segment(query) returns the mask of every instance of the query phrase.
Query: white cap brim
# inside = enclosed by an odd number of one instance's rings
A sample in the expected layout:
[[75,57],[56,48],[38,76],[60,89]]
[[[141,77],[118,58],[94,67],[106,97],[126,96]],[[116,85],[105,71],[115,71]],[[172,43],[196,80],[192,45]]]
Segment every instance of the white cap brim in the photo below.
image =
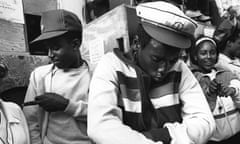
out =
[[143,22],[142,21],[142,25],[144,29],[149,35],[150,36],[156,40],[160,42],[173,47],[187,49],[185,48],[190,48],[192,45],[192,39],[188,36],[183,35],[176,31],[167,27],[161,26],[157,26],[149,23]]

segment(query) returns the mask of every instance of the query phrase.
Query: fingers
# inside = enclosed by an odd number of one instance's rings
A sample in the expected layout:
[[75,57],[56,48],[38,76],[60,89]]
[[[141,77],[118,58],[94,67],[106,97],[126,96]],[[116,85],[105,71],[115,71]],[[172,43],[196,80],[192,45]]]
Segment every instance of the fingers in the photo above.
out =
[[227,87],[223,86],[221,89],[221,91],[222,95],[220,96],[226,96],[224,97],[230,96],[234,96],[235,92],[236,94],[235,88],[231,87]]
[[211,81],[209,85],[209,90],[210,96],[217,95],[221,97],[224,97],[231,96],[235,95],[236,91],[235,92],[235,88],[226,86],[223,84],[219,82],[215,79]]
[[219,88],[219,85],[215,79],[211,81],[209,85],[209,92],[212,94],[216,94]]
[[37,101],[39,105],[40,106],[45,110],[49,112],[64,111],[67,106],[69,102],[69,100],[58,94],[52,93],[45,93],[45,94],[35,97],[35,101]]
[[31,106],[39,104],[39,102],[35,100],[36,101],[29,101],[22,104],[22,106]]
[[57,99],[55,98],[59,96],[58,95],[54,93],[43,93],[45,94],[35,97],[36,102],[37,101],[41,101],[39,102],[45,101],[49,101],[50,100],[51,101],[53,99]]
[[51,106],[51,101],[48,95],[44,94],[45,95],[42,95],[35,97],[35,101],[37,101],[39,106],[43,108],[45,110],[49,112],[51,112],[51,111],[50,107],[51,108],[50,104]]

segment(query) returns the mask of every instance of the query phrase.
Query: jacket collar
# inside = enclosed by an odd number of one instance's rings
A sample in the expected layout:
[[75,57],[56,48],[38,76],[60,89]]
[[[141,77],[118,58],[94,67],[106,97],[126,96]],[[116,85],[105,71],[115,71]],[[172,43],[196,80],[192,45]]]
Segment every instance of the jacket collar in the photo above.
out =
[[[191,64],[190,69],[194,74],[194,72],[198,72],[202,73],[202,72],[199,66],[194,64]],[[216,67],[218,68],[215,67],[212,69],[216,71],[216,74],[221,73],[227,71],[221,68],[220,68]]]

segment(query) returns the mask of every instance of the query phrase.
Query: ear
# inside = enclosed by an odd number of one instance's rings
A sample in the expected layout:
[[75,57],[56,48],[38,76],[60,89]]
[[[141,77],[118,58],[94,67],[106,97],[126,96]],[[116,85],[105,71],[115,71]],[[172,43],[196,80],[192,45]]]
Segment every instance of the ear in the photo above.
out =
[[197,56],[194,56],[193,58],[196,62],[197,60]]
[[76,38],[72,40],[71,43],[72,46],[74,50],[78,50],[81,45],[81,43],[79,39]]
[[229,41],[227,41],[226,46],[226,48],[228,48],[232,47],[233,42]]
[[135,51],[140,49],[141,45],[139,40],[139,36],[137,35],[135,35],[133,41],[132,45],[132,49]]

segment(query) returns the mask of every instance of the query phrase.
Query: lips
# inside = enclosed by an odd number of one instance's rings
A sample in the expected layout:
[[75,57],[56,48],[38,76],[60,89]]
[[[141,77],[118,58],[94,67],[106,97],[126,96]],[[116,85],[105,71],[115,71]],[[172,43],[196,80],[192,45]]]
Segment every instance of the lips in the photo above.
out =
[[210,66],[214,64],[212,61],[206,61],[203,63],[207,66]]
[[161,73],[157,73],[155,77],[157,78],[161,78],[162,76],[162,74]]
[[157,74],[153,76],[153,79],[157,81],[161,80],[163,77],[163,73],[158,73],[160,72],[156,73]]
[[60,60],[56,59],[53,59],[52,57],[51,61],[54,63],[58,62]]

